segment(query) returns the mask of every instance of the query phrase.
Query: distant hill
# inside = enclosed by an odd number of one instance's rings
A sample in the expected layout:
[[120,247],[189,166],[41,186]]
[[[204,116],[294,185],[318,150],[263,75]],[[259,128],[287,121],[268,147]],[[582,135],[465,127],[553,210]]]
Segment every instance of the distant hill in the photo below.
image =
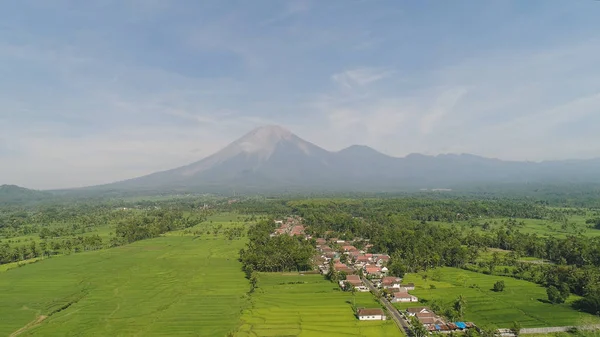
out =
[[52,197],[52,193],[28,189],[14,185],[0,185],[0,204],[8,204],[27,203],[39,201],[46,200]]
[[288,130],[278,126],[265,126],[253,130],[215,154],[189,165],[120,182],[85,189],[92,191],[119,191],[123,190],[229,192],[233,191],[254,193],[278,191],[282,192],[341,191],[388,192],[448,188],[464,185],[490,184],[573,183],[600,183],[600,159],[588,160],[552,161],[542,163],[509,161],[487,158],[469,154],[446,154],[434,156],[412,154],[402,158],[388,156],[366,146],[355,145],[337,152],[328,151],[297,136]]

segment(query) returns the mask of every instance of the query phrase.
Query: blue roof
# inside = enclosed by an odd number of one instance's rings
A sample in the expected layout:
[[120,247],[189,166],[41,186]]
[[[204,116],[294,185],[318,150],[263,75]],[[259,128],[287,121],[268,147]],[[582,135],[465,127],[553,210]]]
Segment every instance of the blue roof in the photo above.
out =
[[467,328],[466,327],[466,324],[463,322],[456,322],[455,324],[458,328],[463,329]]
[[441,330],[441,327],[439,325],[435,325],[436,330]]

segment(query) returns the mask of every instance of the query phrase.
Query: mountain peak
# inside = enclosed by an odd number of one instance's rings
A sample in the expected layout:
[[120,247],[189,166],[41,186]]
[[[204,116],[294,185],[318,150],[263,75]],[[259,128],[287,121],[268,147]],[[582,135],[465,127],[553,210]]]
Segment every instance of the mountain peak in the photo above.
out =
[[263,156],[268,157],[274,150],[277,144],[282,141],[290,141],[294,139],[294,134],[290,131],[280,126],[274,125],[266,125],[254,129],[234,143],[236,147],[238,147],[244,152],[250,154],[260,153]]
[[293,135],[291,131],[285,128],[278,125],[267,125],[259,127],[254,129],[241,139],[250,137],[255,138],[259,138],[263,139],[267,138],[273,140],[290,139],[292,135]]

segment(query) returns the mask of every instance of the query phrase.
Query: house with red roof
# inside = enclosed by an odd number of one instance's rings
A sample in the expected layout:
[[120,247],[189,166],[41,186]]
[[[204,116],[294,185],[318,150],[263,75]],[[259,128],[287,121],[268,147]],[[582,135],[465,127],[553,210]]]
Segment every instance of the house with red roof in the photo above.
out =
[[364,267],[364,270],[367,275],[374,276],[376,277],[381,276],[381,268],[377,266],[369,265],[368,265]]
[[414,302],[418,302],[418,298],[406,292],[394,292],[391,301],[393,303],[401,303]]

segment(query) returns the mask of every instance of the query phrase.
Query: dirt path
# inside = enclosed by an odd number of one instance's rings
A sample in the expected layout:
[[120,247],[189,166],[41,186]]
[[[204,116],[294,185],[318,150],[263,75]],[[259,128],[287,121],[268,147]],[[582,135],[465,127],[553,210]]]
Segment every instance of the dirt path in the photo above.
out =
[[34,320],[30,322],[26,325],[18,330],[12,333],[9,337],[15,337],[32,328],[42,323],[48,316],[40,315]]

